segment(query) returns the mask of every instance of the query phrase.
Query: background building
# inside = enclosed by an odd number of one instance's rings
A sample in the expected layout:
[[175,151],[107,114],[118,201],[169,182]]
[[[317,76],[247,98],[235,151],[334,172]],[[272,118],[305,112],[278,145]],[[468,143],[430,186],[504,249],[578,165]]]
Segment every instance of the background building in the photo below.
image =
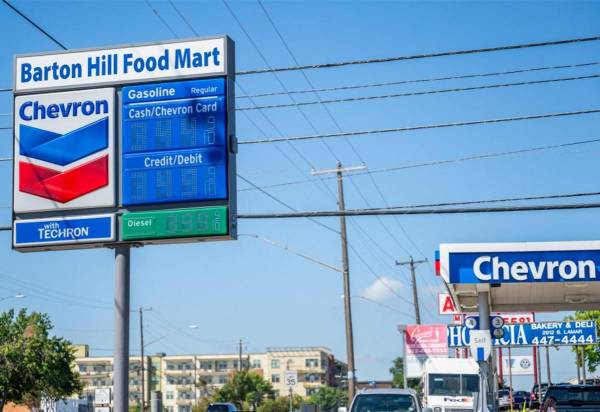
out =
[[[303,396],[311,396],[320,386],[342,387],[346,382],[347,369],[346,364],[336,359],[329,349],[322,347],[282,347],[268,349],[263,353],[247,353],[242,355],[236,354],[214,354],[169,355],[162,353],[144,357],[144,388],[146,405],[150,405],[150,394],[155,391],[161,391],[164,412],[190,412],[196,400],[209,395],[230,381],[237,370],[244,369],[254,371],[270,381],[278,394],[285,395],[289,392],[283,381],[285,370],[295,370],[298,374],[298,383],[294,389],[294,393]],[[77,357],[75,363],[85,385],[83,395],[87,399],[93,402],[95,389],[112,387],[113,357],[90,357],[88,345],[79,345],[75,347]],[[140,357],[130,356],[130,403],[134,405],[139,403],[142,396],[141,361]]]

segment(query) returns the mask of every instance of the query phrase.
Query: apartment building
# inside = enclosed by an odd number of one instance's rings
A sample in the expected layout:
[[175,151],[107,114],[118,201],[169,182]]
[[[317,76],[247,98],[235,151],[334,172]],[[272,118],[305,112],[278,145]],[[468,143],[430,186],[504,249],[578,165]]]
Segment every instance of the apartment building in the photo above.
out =
[[[336,359],[329,349],[322,347],[282,347],[268,349],[263,353],[247,353],[242,355],[241,364],[239,354],[225,354],[209,355],[203,354],[181,355],[169,355],[162,353],[145,357],[144,368],[144,388],[146,404],[149,405],[150,393],[160,390],[164,412],[190,412],[196,400],[209,395],[227,383],[240,368],[256,372],[271,382],[278,394],[285,395],[289,392],[283,383],[284,371],[295,370],[298,374],[298,383],[293,390],[296,395],[310,396],[322,386],[339,387],[346,383],[341,379],[347,375],[346,364]],[[80,373],[85,385],[83,396],[93,401],[95,389],[112,387],[113,357],[90,357],[86,345],[77,347],[76,368]],[[130,404],[139,404],[142,396],[141,379],[141,361],[139,357],[130,357]]]

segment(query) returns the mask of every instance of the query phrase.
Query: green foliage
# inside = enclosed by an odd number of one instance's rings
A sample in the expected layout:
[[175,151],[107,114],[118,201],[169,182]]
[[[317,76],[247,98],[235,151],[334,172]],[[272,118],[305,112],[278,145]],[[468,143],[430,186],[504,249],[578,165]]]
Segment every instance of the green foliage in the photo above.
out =
[[[585,354],[585,358],[587,365],[587,369],[591,372],[595,372],[600,364],[600,345],[581,345],[578,347],[582,347]],[[574,315],[565,317],[565,321],[582,320],[595,320],[598,335],[600,336],[600,310],[592,310],[588,311],[576,311]],[[581,358],[577,356],[577,364],[581,366]],[[571,349],[574,353],[577,347],[572,345]]]
[[206,412],[207,409],[211,402],[212,403],[216,401],[211,397],[204,397],[202,398],[201,398],[194,404],[192,408],[192,412]]
[[403,388],[404,382],[403,383],[404,376],[403,357],[396,357],[392,362],[392,367],[390,367],[389,371],[392,376],[392,387],[397,388]]
[[16,315],[13,309],[0,315],[0,412],[7,402],[37,406],[43,397],[55,400],[80,392],[82,387],[78,374],[71,369],[75,358],[74,352],[69,342],[62,338],[49,336],[49,332],[52,328],[51,322],[46,314],[34,312],[29,314],[23,309]]
[[339,389],[325,386],[318,388],[316,393],[309,398],[310,403],[317,404],[322,412],[336,411],[338,407],[347,405],[348,396],[347,392]]
[[267,398],[274,398],[274,390],[271,383],[255,372],[242,371],[235,374],[232,380],[221,388],[217,390],[214,396],[215,402],[230,402],[235,404],[239,409],[248,410],[247,408],[254,410]]
[[[290,408],[289,401],[289,397],[285,396],[281,396],[274,399],[267,399],[257,408],[257,412],[289,412]],[[298,395],[293,395],[292,406],[294,410],[298,410],[303,401],[302,397]]]

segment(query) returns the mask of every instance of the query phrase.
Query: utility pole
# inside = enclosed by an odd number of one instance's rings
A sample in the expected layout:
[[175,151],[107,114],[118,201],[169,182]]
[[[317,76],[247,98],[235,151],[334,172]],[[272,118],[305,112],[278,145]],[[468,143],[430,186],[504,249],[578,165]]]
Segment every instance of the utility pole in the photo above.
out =
[[401,266],[408,265],[410,269],[411,273],[412,286],[415,315],[416,324],[421,324],[421,321],[419,304],[416,279],[415,270],[416,266],[420,264],[425,263],[429,260],[425,259],[415,261],[411,255],[410,260],[401,262],[396,261],[396,265]]
[[239,354],[238,367],[238,371],[242,372],[242,344],[243,342],[241,338],[239,341]]
[[[348,369],[348,388],[349,406],[354,397],[356,389],[356,383],[354,357],[353,326],[352,325],[351,300],[349,273],[348,246],[347,239],[346,216],[340,215],[340,228],[343,269],[344,306],[346,333],[346,342]],[[343,173],[345,172],[362,170],[366,169],[366,165],[346,168],[342,168],[342,163],[338,161],[335,169],[324,170],[318,171],[314,170],[310,173],[314,176],[318,175],[335,173],[337,177],[338,195],[338,204],[340,212],[345,210],[345,204],[343,186]]]
[[145,374],[144,363],[145,358],[144,353],[144,337],[143,330],[144,326],[143,321],[143,311],[148,311],[153,309],[151,308],[145,308],[139,307],[140,332],[140,337],[141,359],[140,367],[141,379],[141,412],[145,412],[145,402],[146,398],[145,393]]

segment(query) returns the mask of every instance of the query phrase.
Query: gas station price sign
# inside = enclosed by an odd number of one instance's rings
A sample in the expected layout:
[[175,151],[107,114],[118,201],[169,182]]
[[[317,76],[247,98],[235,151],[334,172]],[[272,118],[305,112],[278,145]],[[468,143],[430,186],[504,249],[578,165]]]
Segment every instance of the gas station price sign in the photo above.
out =
[[122,217],[122,240],[162,239],[188,237],[215,236],[226,236],[228,231],[228,220],[227,206],[208,207],[142,212],[125,213]]
[[177,82],[148,84],[124,87],[122,91],[121,201],[124,206],[218,200],[228,199],[228,172],[227,95],[225,77]]

